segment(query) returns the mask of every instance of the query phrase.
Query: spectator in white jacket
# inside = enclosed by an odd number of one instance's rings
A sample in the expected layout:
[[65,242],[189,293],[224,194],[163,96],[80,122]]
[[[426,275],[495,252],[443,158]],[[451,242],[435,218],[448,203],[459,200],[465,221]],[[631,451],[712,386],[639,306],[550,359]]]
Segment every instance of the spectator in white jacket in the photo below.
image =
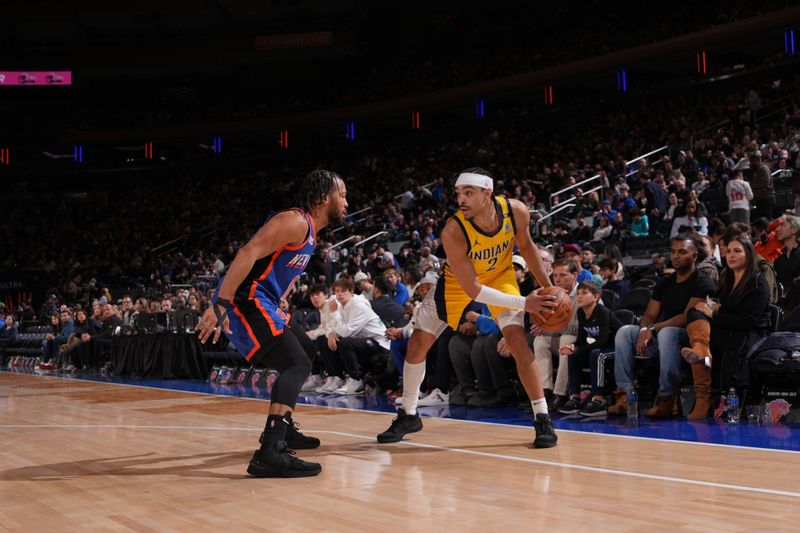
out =
[[[331,330],[333,323],[333,317],[337,310],[339,305],[334,296],[329,294],[327,287],[323,284],[314,284],[309,291],[309,298],[319,318],[319,325],[304,332],[316,348],[315,352],[318,354],[322,352],[327,343],[327,335]],[[322,374],[324,368],[320,356],[312,359],[312,369],[311,373],[302,386],[301,392],[311,392],[325,385]],[[301,340],[301,344],[306,344]]]
[[332,322],[326,343],[321,352],[325,366],[330,376],[325,385],[316,390],[321,393],[348,395],[354,395],[363,393],[362,367],[383,368],[388,358],[390,342],[386,337],[386,327],[364,297],[353,293],[354,289],[353,282],[348,279],[339,279],[332,285],[339,308],[333,315]]

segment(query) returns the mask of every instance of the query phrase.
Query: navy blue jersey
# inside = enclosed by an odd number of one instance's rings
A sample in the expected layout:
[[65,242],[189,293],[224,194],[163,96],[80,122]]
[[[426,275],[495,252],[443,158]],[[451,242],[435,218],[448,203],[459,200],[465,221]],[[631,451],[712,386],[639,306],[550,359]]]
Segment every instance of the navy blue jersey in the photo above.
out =
[[[298,245],[294,246],[285,245],[274,252],[256,261],[251,270],[237,289],[235,295],[235,301],[244,298],[266,300],[278,306],[281,299],[285,297],[308,264],[316,247],[316,234],[312,219],[308,213],[297,209],[305,216],[309,227],[305,240]],[[265,222],[266,223],[275,215],[271,215]]]
[[[236,290],[232,306],[228,309],[232,334],[229,338],[241,353],[249,360],[261,346],[263,341],[253,332],[259,329],[253,322],[266,320],[270,331],[273,336],[281,335],[290,317],[280,309],[280,302],[289,292],[308,264],[316,246],[316,233],[311,215],[299,209],[295,209],[304,215],[308,223],[308,231],[303,242],[295,246],[287,245],[256,261],[251,270]],[[221,278],[217,289],[218,293],[224,279]],[[274,216],[274,214],[266,219],[265,224]]]

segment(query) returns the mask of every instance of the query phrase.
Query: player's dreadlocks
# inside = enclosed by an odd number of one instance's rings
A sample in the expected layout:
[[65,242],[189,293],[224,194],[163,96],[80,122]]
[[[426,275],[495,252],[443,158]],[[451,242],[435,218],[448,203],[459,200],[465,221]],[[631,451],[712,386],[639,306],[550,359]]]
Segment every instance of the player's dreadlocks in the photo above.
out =
[[337,179],[341,181],[341,177],[335,172],[319,169],[321,170],[314,170],[305,177],[300,185],[298,192],[298,203],[303,206],[306,210],[310,211],[318,207],[323,204],[333,188]]

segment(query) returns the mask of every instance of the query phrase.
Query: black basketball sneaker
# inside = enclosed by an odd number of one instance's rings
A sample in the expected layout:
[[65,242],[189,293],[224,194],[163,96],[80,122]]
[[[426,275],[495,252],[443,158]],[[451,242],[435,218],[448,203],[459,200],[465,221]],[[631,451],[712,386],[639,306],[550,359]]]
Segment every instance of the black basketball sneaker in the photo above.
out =
[[[321,443],[319,439],[315,437],[307,436],[301,433],[296,422],[292,421],[288,426],[286,436],[287,447],[291,450],[297,450],[314,449],[319,447]],[[259,439],[259,443],[263,444],[264,437],[264,433],[262,432]]]
[[557,437],[549,414],[543,413],[538,413],[534,419],[534,425],[536,437],[533,442],[533,446],[537,448],[545,448],[554,447],[557,443]]
[[318,475],[322,471],[321,464],[304,461],[294,456],[294,452],[288,449],[285,441],[278,441],[262,449],[256,450],[249,464],[247,471],[252,477],[265,478],[270,477],[287,478],[306,477]]
[[418,413],[413,415],[409,415],[405,413],[404,409],[399,408],[397,412],[397,416],[387,430],[377,436],[378,443],[392,443],[401,441],[406,434],[420,431],[423,427],[421,419]]

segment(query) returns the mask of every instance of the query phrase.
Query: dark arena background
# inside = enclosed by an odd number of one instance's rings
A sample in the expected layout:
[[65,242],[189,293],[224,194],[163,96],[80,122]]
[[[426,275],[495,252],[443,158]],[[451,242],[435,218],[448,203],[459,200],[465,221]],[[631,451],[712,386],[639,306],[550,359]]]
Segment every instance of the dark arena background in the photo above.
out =
[[[84,1],[5,1],[0,20],[0,531],[410,531],[792,531],[800,519],[800,157],[800,6],[791,1],[620,2],[387,2],[298,0]],[[455,260],[477,265],[491,250],[449,259],[441,238],[447,221],[469,213],[455,181],[465,174],[492,177],[487,216],[495,222],[508,198],[531,224],[504,228],[534,242],[503,265],[529,303],[546,280],[573,296],[574,315],[564,330],[546,332],[525,319],[527,345],[510,352],[506,329],[477,296],[433,344],[423,365],[406,362],[427,301],[444,309],[443,285]],[[240,311],[281,267],[281,254],[307,246],[284,266],[298,274],[255,333]],[[291,381],[274,356],[251,357],[268,340],[299,359],[305,376],[292,416],[273,410],[273,385]],[[276,213],[257,239],[268,241],[230,306],[216,293],[264,222]],[[317,210],[298,199],[312,173],[323,168],[342,176]],[[226,310],[255,348],[249,353],[232,333],[207,341],[200,332]],[[492,236],[476,216],[460,224],[471,248]],[[392,445],[376,434],[413,418],[423,424]],[[259,472],[259,456],[290,466],[276,477]],[[347,213],[317,231],[315,224],[345,201]],[[290,236],[292,215],[308,226],[304,242]],[[527,389],[518,368],[533,371],[542,387]],[[293,479],[301,464],[321,465],[321,473]],[[548,427],[558,436],[557,447],[540,446]],[[425,368],[419,396],[408,380]],[[288,423],[275,438],[274,417]]]

